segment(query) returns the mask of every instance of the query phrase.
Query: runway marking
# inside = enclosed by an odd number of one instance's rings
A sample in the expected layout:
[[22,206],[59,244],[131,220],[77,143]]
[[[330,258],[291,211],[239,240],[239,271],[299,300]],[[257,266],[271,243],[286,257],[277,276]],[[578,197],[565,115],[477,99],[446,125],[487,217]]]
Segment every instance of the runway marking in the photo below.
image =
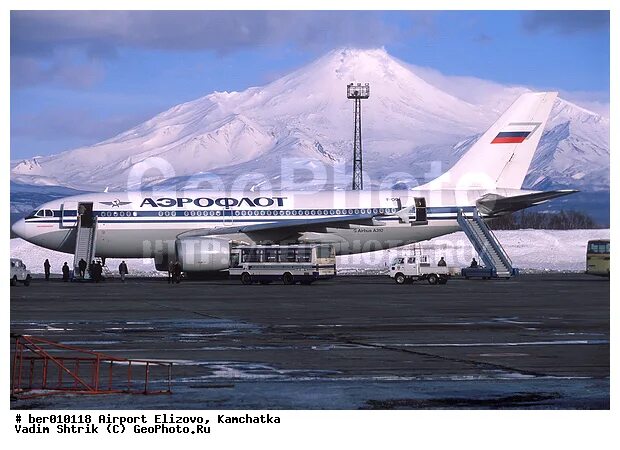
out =
[[[609,344],[609,340],[596,339],[594,340],[578,340],[556,341],[543,341],[521,342],[508,342],[500,343],[496,342],[478,343],[418,343],[390,344],[390,346],[399,347],[469,347],[488,346],[492,347],[497,346],[526,346],[533,345],[531,346],[544,345],[594,345]],[[379,343],[372,343],[376,345],[382,345]]]

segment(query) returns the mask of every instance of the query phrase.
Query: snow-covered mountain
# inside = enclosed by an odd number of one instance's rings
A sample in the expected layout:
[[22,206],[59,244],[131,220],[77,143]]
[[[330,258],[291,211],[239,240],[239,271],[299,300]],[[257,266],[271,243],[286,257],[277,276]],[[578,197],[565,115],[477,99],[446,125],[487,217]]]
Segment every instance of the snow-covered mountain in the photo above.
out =
[[[191,184],[213,186],[223,182],[226,186],[269,185],[278,189],[282,177],[291,167],[312,169],[336,167],[335,175],[326,176],[328,183],[343,187],[349,186],[353,127],[352,102],[346,98],[346,84],[355,81],[371,83],[371,97],[363,102],[363,142],[365,171],[371,183],[388,187],[398,182],[413,179],[420,183],[446,170],[509,105],[526,88],[501,85],[482,80],[449,77],[401,62],[380,49],[372,50],[340,49],[329,53],[310,64],[262,87],[253,87],[241,92],[215,92],[199,99],[176,106],[129,130],[103,142],[54,155],[13,163],[11,174],[13,181],[31,184],[57,184],[85,190],[137,188],[137,183]],[[558,98],[526,181],[527,187],[570,186],[585,190],[609,189],[609,119]],[[323,181],[315,178],[305,185]]]

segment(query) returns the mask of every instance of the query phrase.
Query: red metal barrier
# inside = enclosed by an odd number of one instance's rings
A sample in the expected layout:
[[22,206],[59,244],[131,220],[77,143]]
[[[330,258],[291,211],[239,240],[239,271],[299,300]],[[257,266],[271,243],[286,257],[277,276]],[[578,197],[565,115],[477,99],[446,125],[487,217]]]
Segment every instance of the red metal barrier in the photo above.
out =
[[107,394],[118,393],[141,394],[158,394],[171,393],[171,373],[172,363],[159,361],[119,358],[92,351],[70,346],[31,336],[14,335],[15,343],[12,365],[11,394],[19,397],[47,395],[61,393],[88,394]]

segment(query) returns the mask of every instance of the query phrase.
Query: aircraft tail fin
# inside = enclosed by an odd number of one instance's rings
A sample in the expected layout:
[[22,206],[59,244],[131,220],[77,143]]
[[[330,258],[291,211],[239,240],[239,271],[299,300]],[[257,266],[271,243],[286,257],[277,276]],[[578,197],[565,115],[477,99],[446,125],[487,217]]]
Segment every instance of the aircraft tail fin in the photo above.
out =
[[535,151],[541,138],[558,92],[523,93],[496,122],[491,126],[452,168],[429,184],[435,188],[453,188],[457,189],[482,188],[505,188],[520,189],[527,173]]

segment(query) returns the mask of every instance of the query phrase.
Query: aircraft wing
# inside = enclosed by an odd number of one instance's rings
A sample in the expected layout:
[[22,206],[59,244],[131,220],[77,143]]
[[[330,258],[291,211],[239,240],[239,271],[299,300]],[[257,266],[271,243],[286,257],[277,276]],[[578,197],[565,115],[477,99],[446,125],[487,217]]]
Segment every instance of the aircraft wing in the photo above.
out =
[[378,214],[356,214],[343,216],[324,218],[315,218],[293,219],[275,220],[271,222],[249,225],[220,227],[212,229],[200,229],[188,231],[179,235],[178,238],[185,238],[201,236],[227,235],[240,233],[249,234],[268,233],[273,231],[277,231],[282,234],[286,234],[299,233],[311,231],[322,231],[327,227],[346,228],[350,225],[376,225],[373,219]]
[[578,192],[577,190],[557,190],[555,191],[548,191],[509,197],[505,197],[497,194],[488,194],[482,197],[476,202],[479,210],[486,215],[500,215],[505,213],[512,212],[543,203],[549,200]]

